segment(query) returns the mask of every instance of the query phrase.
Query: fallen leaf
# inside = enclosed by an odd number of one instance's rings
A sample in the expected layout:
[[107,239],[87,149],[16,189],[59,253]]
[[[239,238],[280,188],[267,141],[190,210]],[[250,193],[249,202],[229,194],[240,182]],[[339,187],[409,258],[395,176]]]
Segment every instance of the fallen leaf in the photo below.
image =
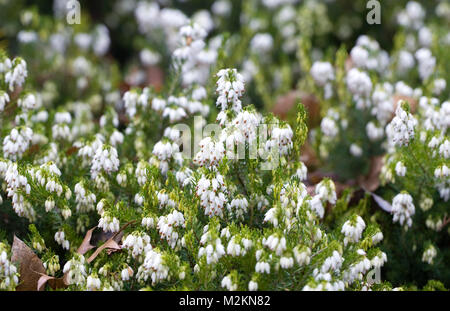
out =
[[355,65],[350,55],[349,55],[346,60],[345,63],[345,71],[347,72],[351,70],[351,69],[355,67]]
[[358,184],[363,188],[371,192],[375,191],[379,186],[380,184],[379,176],[382,168],[383,166],[383,156],[376,156],[378,157],[373,157],[371,160],[369,172],[366,176],[360,176],[358,179]]
[[160,67],[154,66],[149,66],[146,71],[147,77],[147,85],[151,85],[154,87],[155,91],[159,92],[163,86],[164,80],[164,74]]
[[313,94],[309,94],[295,90],[293,90],[285,95],[278,97],[272,111],[274,114],[284,120],[286,120],[289,114],[292,110],[296,109],[296,106],[299,101],[304,105],[308,113],[308,127],[315,127],[319,123],[320,115],[320,105],[318,100]]
[[55,279],[54,277],[50,276],[44,274],[43,276],[42,274],[38,281],[37,288],[38,291],[41,291],[45,289],[45,284],[51,279]]
[[90,250],[94,248],[95,248],[95,246],[90,244],[90,243],[92,236],[93,231],[98,227],[96,226],[88,230],[82,243],[77,250],[78,253],[82,255],[83,255]]
[[47,284],[48,283],[51,288],[54,289],[66,288],[69,285],[66,279],[67,274],[66,272],[62,278],[57,278],[45,274],[41,274],[41,276],[38,281],[37,290],[41,291],[45,289],[45,284]]
[[411,97],[401,95],[397,94],[394,94],[392,98],[393,102],[394,109],[392,110],[395,112],[397,105],[400,100],[404,100],[404,101],[408,102],[408,103],[410,107],[410,110],[413,114],[416,110],[418,102],[417,101],[417,100]]
[[67,274],[66,272],[62,278],[58,278],[50,279],[48,282],[49,284],[53,289],[66,288],[69,284],[67,280],[67,279],[68,271]]
[[391,213],[392,211],[392,206],[389,202],[385,200],[381,197],[372,192],[366,190],[366,192],[370,193],[373,198],[375,201],[379,206],[381,208],[385,211]]
[[319,166],[319,160],[318,160],[315,152],[311,145],[308,141],[306,141],[300,150],[300,160],[309,168],[307,169],[314,168],[315,168]]
[[102,250],[107,249],[111,249],[116,250],[116,251],[121,249],[120,245],[111,238],[95,250],[95,251],[87,260],[88,263],[92,262],[100,253]]
[[69,156],[78,151],[79,148],[78,148],[74,146],[71,147],[66,150],[66,154]]
[[38,285],[39,280],[42,274],[46,272],[43,264],[41,260],[26,244],[14,235],[14,240],[13,240],[11,261],[14,262],[19,263],[19,274],[20,272],[19,284],[16,288],[17,291],[35,291],[39,288]]
[[109,254],[116,251],[121,250],[121,247],[116,240],[119,236],[123,236],[123,230],[131,224],[135,222],[136,221],[131,221],[126,224],[103,244],[95,250],[95,251],[87,260],[88,263],[92,262],[100,253],[102,250],[106,249],[110,250]]

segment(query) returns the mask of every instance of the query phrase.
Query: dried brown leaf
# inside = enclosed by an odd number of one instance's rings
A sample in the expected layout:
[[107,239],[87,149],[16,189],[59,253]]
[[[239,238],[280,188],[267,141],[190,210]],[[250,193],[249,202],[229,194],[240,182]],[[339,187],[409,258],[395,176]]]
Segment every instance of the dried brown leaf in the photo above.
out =
[[121,249],[120,245],[111,238],[95,250],[95,251],[87,260],[88,263],[92,262],[100,253],[101,251],[105,249],[109,249],[116,250],[116,251]]
[[88,230],[82,243],[79,247],[77,251],[79,254],[83,255],[90,250],[94,248],[95,248],[95,246],[90,244],[90,243],[92,236],[93,231],[98,227],[96,226]]
[[276,103],[272,109],[272,112],[277,116],[285,120],[289,114],[292,110],[296,109],[296,105],[299,100],[305,107],[308,113],[308,127],[313,127],[318,124],[320,117],[320,104],[317,98],[313,94],[309,94],[295,90],[293,90],[288,93],[284,95],[279,97],[276,101]]
[[372,197],[379,206],[381,208],[385,211],[391,213],[392,211],[392,206],[389,202],[385,200],[381,197],[372,192],[366,190],[367,192],[371,194]]
[[300,155],[301,153],[300,160],[309,168],[307,169],[315,168],[319,166],[319,161],[314,150],[311,145],[308,141],[306,141],[300,150]]
[[162,89],[164,81],[164,75],[163,71],[160,67],[156,66],[149,66],[146,71],[147,75],[147,84],[153,86],[155,90],[155,91],[159,92]]
[[41,275],[38,281],[37,288],[38,291],[41,291],[45,289],[45,285],[49,280],[54,279],[55,279],[54,277],[47,275],[43,274],[45,275]]
[[87,260],[88,263],[92,262],[100,253],[102,250],[107,249],[109,250],[109,254],[116,251],[121,250],[121,246],[116,241],[120,235],[120,239],[123,235],[123,230],[131,224],[135,222],[136,221],[131,221],[126,224],[103,244],[95,250],[95,251]]
[[43,264],[41,260],[26,244],[14,235],[14,238],[12,248],[12,254],[11,258],[12,262],[19,263],[20,282],[16,289],[18,291],[36,291],[38,288],[38,282],[42,274],[46,272]]
[[62,278],[57,278],[45,274],[41,274],[40,278],[39,278],[37,287],[38,291],[41,291],[45,289],[45,284],[49,284],[49,285],[52,289],[56,289],[65,288],[69,285],[67,281],[66,280],[67,273],[66,272]]
[[394,94],[393,99],[393,104],[394,108],[393,111],[395,111],[397,107],[398,102],[401,100],[403,100],[409,103],[410,109],[413,114],[416,110],[418,102],[417,101],[417,100],[411,97],[401,95],[397,94]]
[[375,191],[379,186],[380,184],[379,176],[382,168],[383,166],[383,156],[376,156],[378,157],[373,157],[371,160],[369,172],[366,176],[360,176],[358,179],[358,184],[363,188],[371,192]]

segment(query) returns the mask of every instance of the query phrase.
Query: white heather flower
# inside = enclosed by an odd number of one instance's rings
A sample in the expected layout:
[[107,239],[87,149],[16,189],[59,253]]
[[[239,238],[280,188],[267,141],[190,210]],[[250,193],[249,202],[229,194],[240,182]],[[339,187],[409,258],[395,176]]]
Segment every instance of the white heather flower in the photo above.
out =
[[27,70],[27,66],[26,62],[22,59],[18,58],[15,58],[12,62],[13,66],[11,67],[10,71],[6,72],[5,77],[5,83],[9,85],[9,89],[11,92],[14,91],[15,86],[20,87],[23,85],[28,74]]
[[293,267],[294,263],[294,259],[291,257],[284,257],[284,256],[280,258],[280,266],[284,269],[288,269]]
[[272,131],[270,140],[266,142],[266,150],[270,150],[274,148],[279,151],[280,155],[284,155],[288,154],[291,149],[293,148],[293,144],[292,140],[293,136],[293,132],[291,128],[288,124],[283,125],[285,126],[279,127],[275,127]]
[[335,204],[337,199],[335,186],[332,180],[329,179],[325,179],[316,185],[315,190],[316,195],[323,201],[327,201],[332,204]]
[[430,50],[426,48],[422,48],[417,51],[416,50],[415,56],[418,62],[418,66],[419,74],[421,79],[424,80],[428,79],[433,72],[435,68],[436,62],[436,58],[432,56],[432,54]]
[[133,118],[137,111],[138,94],[134,91],[127,91],[123,96],[124,105],[128,116]]
[[185,110],[181,107],[179,107],[172,105],[164,108],[162,116],[164,118],[168,117],[171,123],[173,123],[179,121],[188,115],[186,114]]
[[92,160],[91,169],[91,176],[94,180],[99,173],[103,171],[108,174],[109,174],[118,170],[119,164],[118,154],[116,149],[114,147],[105,145],[101,145],[95,152]]
[[336,136],[339,132],[339,130],[335,121],[332,119],[328,117],[324,117],[321,122],[321,123],[320,127],[323,134],[331,138],[336,137]]
[[70,248],[70,243],[69,241],[65,239],[65,235],[64,231],[59,231],[57,232],[56,232],[54,237],[56,242],[64,248],[64,249],[69,250]]
[[201,86],[197,86],[192,92],[192,96],[191,94],[193,100],[200,101],[207,98],[207,92],[205,88]]
[[268,33],[257,33],[252,39],[250,43],[250,46],[251,50],[259,54],[260,53],[262,54],[270,52],[273,46],[273,40],[272,36]]
[[263,245],[267,247],[271,250],[276,252],[275,253],[279,256],[281,256],[286,249],[286,238],[283,236],[280,238],[274,234],[270,235],[267,239],[263,237]]
[[[21,97],[18,101],[18,106],[26,110],[33,110],[38,108],[39,104],[39,102],[36,95],[34,94],[28,94],[22,98]],[[1,102],[0,104],[0,110],[2,110],[1,107]],[[8,100],[9,102],[9,97]]]
[[142,206],[144,201],[144,197],[141,194],[137,193],[134,198],[134,202],[139,206]]
[[335,76],[334,75],[334,70],[332,66],[329,62],[320,62],[318,61],[313,64],[310,71],[311,75],[316,83],[320,86],[324,86],[330,81],[334,80]]
[[442,165],[437,167],[434,172],[434,176],[439,179],[449,177],[450,175],[450,171],[449,167],[444,164]]
[[213,141],[212,137],[206,137],[200,141],[200,151],[198,152],[193,160],[194,163],[200,166],[207,166],[205,167],[217,166],[222,159],[225,154],[225,149],[223,143],[219,141],[220,142]]
[[439,147],[439,153],[443,158],[448,159],[450,158],[450,142],[447,138]]
[[436,79],[433,84],[433,92],[435,95],[439,95],[445,90],[447,85],[446,80],[441,78],[442,79]]
[[217,173],[215,177],[211,178],[207,178],[204,174],[198,182],[196,188],[196,195],[200,198],[200,202],[201,206],[205,209],[205,215],[209,215],[210,217],[217,216],[223,217],[223,210],[227,201],[226,195],[227,191],[223,180],[223,176]]
[[220,237],[214,240],[209,229],[208,224],[204,228],[204,233],[199,241],[202,246],[199,250],[198,257],[199,258],[206,256],[206,261],[208,265],[212,264],[216,264],[222,256],[226,255],[225,249],[222,243]]
[[190,181],[190,179],[192,175],[192,170],[187,167],[185,167],[180,170],[177,171],[175,176],[179,184],[183,186],[183,187],[187,185]]
[[398,193],[393,199],[392,205],[393,221],[398,222],[402,225],[406,224],[409,228],[412,224],[412,217],[415,213],[415,209],[412,197],[407,193]]
[[369,53],[370,52],[361,46],[357,45],[351,49],[350,55],[353,61],[357,67],[363,68],[367,66],[367,64],[369,57]]
[[171,248],[175,248],[179,242],[179,233],[175,230],[178,228],[185,228],[185,221],[184,217],[182,213],[175,210],[166,216],[161,216],[158,221],[157,228],[158,228],[161,239],[166,239]]
[[257,132],[257,128],[261,120],[261,118],[259,114],[255,112],[250,112],[246,110],[242,110],[238,114],[232,122],[232,123],[240,132],[246,141],[250,143],[256,139]]
[[310,209],[316,213],[320,218],[323,218],[325,210],[321,199],[322,198],[317,195],[310,200],[308,200],[308,204]]
[[406,169],[407,171],[406,167],[402,161],[398,161],[396,164],[395,169],[396,173],[398,176],[403,177],[406,175]]
[[14,263],[10,260],[8,253],[10,252],[6,244],[0,242],[0,290],[14,290],[19,283],[19,277],[18,270]]
[[74,189],[75,193],[75,200],[77,203],[76,209],[80,212],[84,212],[96,209],[94,205],[96,201],[96,197],[94,193],[90,192],[88,188],[86,188],[83,182],[80,182],[76,184]]
[[267,262],[262,261],[258,261],[255,266],[255,272],[260,273],[265,273],[270,274],[270,264]]
[[346,81],[349,91],[353,94],[360,97],[366,98],[369,96],[372,89],[372,82],[370,78],[367,73],[356,68],[352,68],[347,74]]
[[366,226],[364,220],[359,216],[357,216],[352,219],[346,221],[342,227],[341,231],[345,236],[344,241],[344,245],[348,245],[348,242],[355,243],[359,241],[361,239],[362,233]]
[[298,265],[302,266],[304,265],[308,265],[310,262],[310,258],[311,252],[310,248],[305,247],[303,248],[299,248],[298,246],[294,248],[294,256],[296,261]]
[[94,275],[90,275],[87,277],[86,286],[89,291],[93,291],[98,290],[101,288],[101,282],[99,278]]
[[111,40],[110,37],[108,28],[104,25],[100,24],[95,29],[95,31],[93,43],[93,50],[96,55],[101,56],[105,55],[109,48]]
[[431,265],[432,263],[433,265],[434,258],[435,258],[437,254],[437,250],[436,249],[433,245],[429,245],[424,252],[422,256],[422,261],[427,263]]
[[247,199],[244,197],[241,198],[240,197],[233,199],[230,204],[227,205],[227,207],[228,211],[238,219],[244,219],[244,215],[247,213],[248,203]]
[[51,197],[46,200],[44,205],[45,207],[46,212],[50,212],[55,206],[55,201]]
[[350,152],[354,157],[358,157],[362,156],[363,152],[362,148],[358,145],[354,143],[350,145]]
[[433,199],[424,195],[422,195],[419,205],[420,207],[424,212],[429,210],[432,206],[433,207],[434,202]]
[[[231,256],[236,257],[241,255],[241,246],[240,244],[235,242],[235,237],[233,236],[230,240],[227,246],[227,254]],[[242,255],[244,255],[244,251],[242,251]]]
[[4,92],[5,91],[0,91],[0,112],[2,112],[7,103],[10,101],[10,97],[9,97],[8,93]]
[[401,73],[405,73],[414,67],[415,63],[414,56],[409,52],[405,50],[401,50],[398,55],[398,59],[397,68],[400,72]]
[[122,187],[125,187],[127,184],[127,176],[125,172],[121,172],[116,175],[116,180],[118,184]]
[[217,82],[217,88],[216,90],[219,95],[215,104],[222,109],[220,110],[232,109],[237,112],[241,111],[242,106],[239,98],[243,95],[244,89],[244,80],[242,75],[238,73],[236,69],[222,69],[216,74],[219,78]]
[[251,280],[248,285],[248,290],[251,291],[257,291],[258,289],[258,283],[255,281]]
[[71,131],[68,125],[64,123],[60,123],[58,124],[54,124],[52,127],[52,135],[53,139],[58,140],[56,139],[69,140],[70,142],[71,138]]
[[133,258],[138,258],[144,252],[148,249],[152,249],[152,247],[150,243],[150,235],[149,237],[146,233],[138,232],[132,232],[134,233],[130,234],[123,240],[122,247],[130,250]]
[[114,131],[111,135],[109,140],[110,144],[114,147],[123,143],[124,139],[124,135],[120,132],[118,130],[114,130]]
[[230,291],[234,291],[237,290],[237,284],[233,284],[231,279],[230,276],[226,276],[222,279],[221,284],[221,285],[224,289],[225,288]]
[[384,131],[383,127],[377,127],[374,122],[370,121],[366,126],[366,132],[368,137],[370,141],[376,141],[380,140],[383,136],[384,135]]
[[150,278],[153,285],[162,281],[168,278],[169,274],[169,269],[163,258],[162,254],[156,250],[148,250],[145,254],[145,258],[143,264],[139,268],[136,276],[138,280],[141,280],[145,281]]
[[160,161],[166,161],[173,157],[174,153],[179,151],[179,149],[178,145],[167,140],[163,141],[160,141],[157,143],[155,145],[152,152],[155,156],[157,156]]
[[138,162],[135,172],[135,175],[137,179],[139,185],[142,186],[146,183],[147,179],[147,166],[146,162],[142,161]]
[[219,0],[214,2],[211,8],[212,12],[216,15],[226,17],[224,16],[228,16],[231,13],[232,5],[229,0]]
[[10,134],[5,137],[3,141],[3,153],[5,157],[13,161],[20,159],[25,151],[27,150],[29,146],[33,136],[33,132],[30,128],[26,127],[20,127],[18,128],[13,128],[10,133]]
[[116,232],[118,232],[120,228],[120,224],[118,219],[115,217],[111,217],[105,214],[107,213],[105,211],[99,220],[99,222],[98,227],[102,228],[104,232],[108,232],[109,231],[113,233]]
[[133,270],[129,267],[125,268],[121,271],[121,277],[122,281],[126,281],[130,280],[130,278],[133,274]]
[[166,101],[164,99],[158,98],[153,98],[152,103],[152,109],[156,111],[163,111],[166,106]]
[[[332,255],[326,258],[319,269],[316,268],[313,272],[313,275],[315,275],[315,279],[319,281],[320,280],[326,280],[329,275],[330,270],[331,271],[338,271],[341,267],[344,259],[339,252],[335,250],[336,251],[333,251]],[[330,278],[328,281],[331,280]]]
[[388,126],[387,130],[391,135],[392,142],[396,145],[401,146],[409,144],[410,140],[414,138],[414,128],[418,121],[410,113],[405,111],[401,106],[400,102],[399,102],[396,109],[395,116],[391,122]]
[[296,171],[295,176],[301,181],[303,181],[307,179],[307,175],[308,171],[307,167],[303,162],[299,161],[299,167]]
[[387,263],[387,257],[385,253],[384,252],[380,252],[377,256],[374,256],[371,260],[371,265],[375,268],[379,268],[383,266],[386,261]]
[[63,273],[67,274],[67,280],[69,284],[74,284],[79,286],[85,283],[87,274],[86,271],[85,262],[85,258],[82,254],[75,253],[73,258],[67,262],[64,266],[63,271]]
[[426,13],[424,9],[421,4],[415,1],[409,1],[406,5],[405,9],[400,12],[397,17],[397,20],[400,25],[407,28],[411,28],[417,30],[422,26]]
[[148,229],[150,228],[154,228],[155,226],[155,222],[154,218],[150,217],[144,217],[142,220],[141,224]]

